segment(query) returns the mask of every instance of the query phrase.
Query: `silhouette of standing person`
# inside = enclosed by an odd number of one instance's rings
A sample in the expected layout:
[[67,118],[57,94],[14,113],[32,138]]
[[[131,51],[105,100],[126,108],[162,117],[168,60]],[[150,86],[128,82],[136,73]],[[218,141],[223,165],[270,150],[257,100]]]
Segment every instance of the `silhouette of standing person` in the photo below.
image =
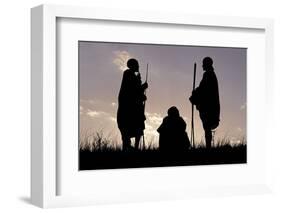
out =
[[144,120],[145,122],[144,107],[144,102],[146,99],[144,92],[148,87],[147,83],[142,84],[140,75],[139,70],[139,65],[137,60],[132,58],[127,61],[127,65],[128,69],[124,71],[121,86],[119,93],[118,100],[117,121],[118,127],[121,133],[123,145],[123,150],[127,151],[131,149],[131,138],[135,138],[135,148],[138,149],[141,136],[144,134],[143,131],[145,128]]
[[209,149],[211,148],[212,136],[212,130],[218,127],[220,119],[220,108],[219,91],[217,78],[213,66],[213,61],[210,57],[206,57],[203,59],[203,63],[202,67],[204,71],[203,77],[198,87],[192,92],[192,96],[189,99],[196,107],[199,112],[200,118],[202,122],[205,133],[206,148]]
[[186,132],[186,124],[182,117],[181,117],[178,109],[174,106],[168,109],[168,116],[166,116],[163,120],[162,124],[160,126],[157,130],[160,135],[159,136],[159,147],[160,151],[167,152],[180,152],[188,149],[190,145],[190,142],[188,136]]

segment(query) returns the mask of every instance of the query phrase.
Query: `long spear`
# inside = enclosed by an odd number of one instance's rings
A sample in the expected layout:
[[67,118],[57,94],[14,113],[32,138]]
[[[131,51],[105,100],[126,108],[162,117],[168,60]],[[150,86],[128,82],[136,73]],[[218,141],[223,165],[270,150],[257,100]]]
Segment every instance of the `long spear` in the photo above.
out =
[[[191,144],[194,149],[195,146],[194,131],[194,105],[192,102],[192,110],[191,125]],[[193,80],[193,88],[192,92],[193,91],[195,90],[196,74],[196,63],[194,63],[194,67]]]
[[[148,79],[148,66],[149,66],[147,62],[146,72],[146,76],[145,83],[147,83]],[[143,148],[145,148],[145,138],[143,133]],[[144,112],[145,114],[145,107],[146,101],[145,99],[143,107]],[[144,95],[146,95],[146,90],[145,88]]]

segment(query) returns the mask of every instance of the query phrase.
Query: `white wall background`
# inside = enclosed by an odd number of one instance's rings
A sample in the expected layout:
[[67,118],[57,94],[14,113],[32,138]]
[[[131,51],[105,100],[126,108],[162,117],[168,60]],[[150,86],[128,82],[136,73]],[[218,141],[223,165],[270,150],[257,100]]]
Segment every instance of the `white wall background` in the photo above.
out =
[[[70,212],[150,212],[154,211],[161,212],[250,212],[280,212],[281,188],[281,166],[277,163],[280,162],[281,142],[278,133],[281,123],[277,121],[280,117],[281,101],[281,57],[281,15],[279,2],[272,0],[251,1],[247,0],[232,0],[228,1],[222,0],[195,0],[191,1],[183,0],[161,1],[143,0],[139,1],[119,0],[81,0],[77,2],[73,0],[42,1],[34,0],[10,0],[1,2],[0,13],[0,24],[1,28],[0,37],[0,61],[1,65],[0,90],[1,99],[0,110],[0,134],[0,165],[1,170],[0,181],[0,212],[36,212],[41,210],[29,204],[30,172],[30,83],[30,8],[43,3],[70,4],[72,5],[110,7],[115,8],[148,10],[157,11],[182,12],[194,14],[208,14],[275,18],[275,69],[276,75],[275,79],[276,87],[275,93],[276,103],[276,114],[275,118],[276,126],[275,144],[279,147],[273,151],[275,162],[275,190],[273,194],[267,195],[236,197],[228,197],[217,199],[207,198],[179,201],[101,206],[66,209]],[[48,210],[46,211],[59,212],[63,209]]]

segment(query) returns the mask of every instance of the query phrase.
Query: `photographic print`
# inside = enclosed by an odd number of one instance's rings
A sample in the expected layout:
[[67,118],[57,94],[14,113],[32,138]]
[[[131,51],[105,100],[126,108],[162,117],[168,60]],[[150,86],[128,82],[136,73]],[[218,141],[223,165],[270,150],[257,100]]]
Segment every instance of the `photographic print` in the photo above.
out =
[[118,43],[108,42],[78,41],[79,77],[79,151],[79,170],[130,168],[224,164],[247,163],[247,144],[246,117],[247,102],[246,98],[247,48],[192,46],[180,45]]

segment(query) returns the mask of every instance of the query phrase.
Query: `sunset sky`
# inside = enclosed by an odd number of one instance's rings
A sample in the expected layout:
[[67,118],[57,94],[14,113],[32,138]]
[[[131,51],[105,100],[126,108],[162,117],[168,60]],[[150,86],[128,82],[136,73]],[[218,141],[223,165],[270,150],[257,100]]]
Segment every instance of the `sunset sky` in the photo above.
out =
[[[146,126],[145,133],[146,141],[150,141],[156,146],[158,146],[158,134],[156,130],[159,126],[166,115],[169,107],[176,106],[179,110],[181,115],[187,123],[187,132],[190,137],[191,105],[188,99],[192,92],[193,70],[193,64],[197,62],[197,67],[196,86],[198,86],[203,74],[202,65],[202,59],[207,56],[211,57],[214,62],[214,67],[219,83],[221,110],[221,121],[216,133],[216,139],[226,137],[234,143],[239,142],[241,138],[246,136],[246,62],[247,50],[244,48],[229,48],[163,45],[133,44],[85,42],[80,40],[79,44],[79,84],[80,106],[80,133],[87,131],[102,131],[104,135],[116,141],[121,145],[121,138],[116,121],[116,114],[118,106],[118,95],[121,83],[123,71],[127,69],[126,63],[129,58],[135,58],[139,61],[140,67],[140,72],[144,82],[146,70],[146,64],[149,63],[149,71],[146,110]],[[204,133],[197,109],[195,112],[195,138],[198,144],[204,137]]]

